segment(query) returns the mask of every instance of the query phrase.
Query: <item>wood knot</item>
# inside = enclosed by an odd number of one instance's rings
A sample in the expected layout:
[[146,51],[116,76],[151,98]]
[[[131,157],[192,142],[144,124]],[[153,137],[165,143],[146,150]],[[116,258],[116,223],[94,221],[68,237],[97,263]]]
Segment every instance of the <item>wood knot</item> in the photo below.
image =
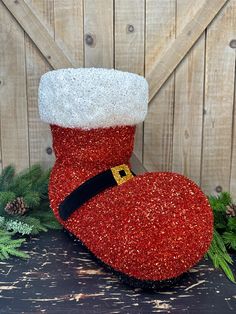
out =
[[53,154],[52,153],[52,148],[51,147],[47,147],[46,149],[46,153],[49,155]]
[[236,48],[236,39],[232,39],[229,44],[230,47],[234,49]]
[[94,46],[95,44],[95,42],[94,35],[88,33],[88,34],[85,35],[85,41],[88,46]]
[[186,140],[187,139],[188,139],[190,135],[188,131],[189,130],[185,130],[184,135]]
[[219,185],[218,187],[217,185],[215,189],[217,193],[221,193],[223,189],[222,186]]
[[133,25],[129,24],[128,24],[126,28],[128,33],[133,33],[135,29]]

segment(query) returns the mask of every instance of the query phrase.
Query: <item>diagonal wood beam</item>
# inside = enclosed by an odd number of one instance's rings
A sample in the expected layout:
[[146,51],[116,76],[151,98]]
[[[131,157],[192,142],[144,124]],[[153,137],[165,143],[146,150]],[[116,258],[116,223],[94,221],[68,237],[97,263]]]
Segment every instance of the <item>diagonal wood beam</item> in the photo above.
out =
[[24,30],[36,45],[52,67],[55,69],[71,67],[75,67],[76,66],[54,40],[46,28],[27,4],[27,3],[22,0],[2,0],[2,1],[6,7]]
[[[206,0],[190,22],[185,27],[172,44],[161,57],[151,62],[153,63],[151,68],[146,77],[149,83],[149,99],[151,100],[159,90],[193,45],[221,9],[229,0],[214,0],[210,1]],[[1,0],[35,44],[54,69],[66,67],[76,67],[76,64],[73,63],[67,55],[58,45],[48,31],[28,5],[22,0]]]
[[151,101],[156,94],[184,57],[200,36],[217,14],[228,1],[229,0],[206,0],[189,23],[184,27],[182,31],[178,36],[173,43],[164,53],[161,57],[155,60],[150,62],[152,66],[146,77],[149,83],[149,100]]

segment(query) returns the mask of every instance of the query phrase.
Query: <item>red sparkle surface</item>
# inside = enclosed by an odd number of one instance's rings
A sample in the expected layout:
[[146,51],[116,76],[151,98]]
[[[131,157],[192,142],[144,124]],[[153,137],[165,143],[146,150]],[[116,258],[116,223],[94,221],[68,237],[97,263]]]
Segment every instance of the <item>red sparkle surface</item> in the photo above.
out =
[[177,173],[165,172],[147,173],[135,177],[123,184],[110,188],[91,199],[72,214],[66,222],[61,221],[58,212],[58,206],[70,192],[91,177],[111,167],[121,164],[128,164],[133,148],[133,142],[135,127],[129,126],[89,130],[65,128],[53,125],[51,127],[53,138],[53,146],[57,158],[50,177],[49,191],[50,203],[56,217],[65,228],[77,237],[100,259],[113,268],[137,279],[150,280],[162,280],[177,277],[197,263],[207,251],[212,240],[213,226],[213,217],[212,210],[205,195],[195,183],[186,177]]

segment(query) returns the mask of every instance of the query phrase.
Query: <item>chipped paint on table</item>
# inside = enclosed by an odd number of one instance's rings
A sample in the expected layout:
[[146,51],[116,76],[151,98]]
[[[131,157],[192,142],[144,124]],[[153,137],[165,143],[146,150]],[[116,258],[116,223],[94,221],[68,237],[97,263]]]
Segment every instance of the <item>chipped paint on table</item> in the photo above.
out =
[[31,240],[26,246],[32,258],[26,261],[13,258],[7,261],[0,262],[0,313],[107,313],[197,313],[219,313],[236,311],[236,285],[232,284],[220,271],[213,268],[211,262],[203,259],[199,264],[189,271],[186,275],[177,285],[159,292],[134,289],[122,284],[114,275],[100,267],[96,263],[78,242],[70,237],[63,231],[56,231],[43,234]]

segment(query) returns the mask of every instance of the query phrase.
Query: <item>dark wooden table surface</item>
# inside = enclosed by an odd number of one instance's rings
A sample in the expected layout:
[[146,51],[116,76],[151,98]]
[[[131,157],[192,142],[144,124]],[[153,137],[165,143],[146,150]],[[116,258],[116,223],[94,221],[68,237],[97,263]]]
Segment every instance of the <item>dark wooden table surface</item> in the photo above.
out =
[[160,292],[146,291],[131,288],[121,283],[115,276],[101,268],[82,247],[79,243],[62,230],[45,233],[30,240],[26,247],[32,257],[26,261],[13,258],[8,261],[0,262],[0,313],[90,313],[197,313],[226,313],[231,312],[236,313],[236,285],[232,284],[221,272],[213,268],[211,262],[204,259],[188,273],[177,285]]

